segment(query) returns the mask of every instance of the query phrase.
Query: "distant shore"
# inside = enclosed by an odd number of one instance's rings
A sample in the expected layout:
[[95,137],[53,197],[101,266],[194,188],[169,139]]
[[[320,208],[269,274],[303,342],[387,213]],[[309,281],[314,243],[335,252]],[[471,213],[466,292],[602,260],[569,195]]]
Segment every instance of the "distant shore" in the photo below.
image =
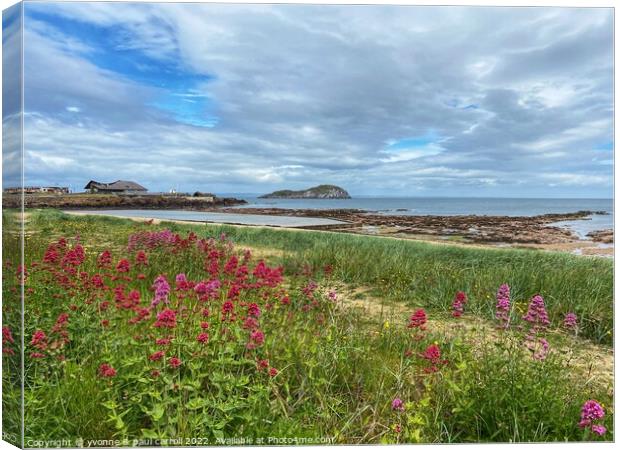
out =
[[[79,193],[77,194],[28,194],[24,196],[26,208],[88,209],[164,209],[201,210],[247,204],[245,200],[227,197],[207,196],[193,196],[178,194],[146,194],[128,195]],[[3,193],[3,208],[19,208],[21,204],[21,194]]]
[[[468,215],[454,216],[407,216],[374,214],[359,210],[326,210],[262,208],[211,208],[206,210],[193,212],[192,222],[204,222],[251,226],[273,226],[277,227],[318,230],[425,241],[457,245],[531,248],[565,252],[582,255],[613,256],[613,230],[596,231],[583,240],[569,229],[553,225],[557,222],[580,220],[588,220],[596,211],[580,211],[572,213],[517,217]],[[149,212],[136,210],[133,218],[181,221],[187,220],[188,212],[180,210],[160,211],[156,215]],[[334,224],[320,224],[321,220],[330,220],[339,222]],[[314,219],[314,223],[304,224],[300,219]],[[68,211],[88,215],[88,211],[78,210]],[[115,213],[109,209],[110,215],[121,215]],[[205,213],[205,218],[200,217],[201,212]]]

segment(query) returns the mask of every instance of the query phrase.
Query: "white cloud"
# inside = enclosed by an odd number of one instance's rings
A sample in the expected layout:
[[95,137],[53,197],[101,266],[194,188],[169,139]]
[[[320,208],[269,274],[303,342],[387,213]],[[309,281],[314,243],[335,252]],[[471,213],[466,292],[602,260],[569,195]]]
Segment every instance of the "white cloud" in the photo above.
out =
[[[119,178],[119,172],[165,191],[170,183],[186,184],[188,189],[259,191],[337,181],[354,193],[405,193],[413,189],[446,189],[458,193],[490,188],[513,194],[528,189],[548,195],[548,186],[589,186],[601,193],[611,172],[608,156],[595,154],[593,148],[612,140],[612,11],[604,9],[524,8],[429,8],[370,6],[57,3],[30,3],[26,6],[105,29],[114,26],[111,41],[82,41],[70,32],[30,18],[27,36],[27,85],[30,115],[26,128],[28,143],[37,154],[68,159],[62,173],[75,178]],[[114,52],[138,52],[153,66],[175,72],[212,77],[209,81],[196,82],[180,94],[166,86],[143,82],[120,69],[97,64],[97,53],[103,47]],[[219,122],[210,129],[187,126],[149,106],[161,93],[209,103]],[[446,138],[425,147],[386,153],[386,144],[430,132]]]

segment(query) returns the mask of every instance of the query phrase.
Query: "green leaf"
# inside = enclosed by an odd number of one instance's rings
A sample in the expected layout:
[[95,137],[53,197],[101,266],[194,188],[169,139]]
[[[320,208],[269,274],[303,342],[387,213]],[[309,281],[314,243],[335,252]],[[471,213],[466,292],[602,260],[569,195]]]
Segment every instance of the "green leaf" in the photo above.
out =
[[118,406],[114,400],[108,400],[110,401],[103,402],[102,405],[104,407],[107,409],[113,410],[117,408],[117,406]]
[[163,416],[165,411],[163,407],[161,405],[157,404],[156,406],[155,404],[152,410],[148,412],[149,416],[155,421],[159,421]]
[[194,398],[188,402],[185,406],[186,409],[192,410],[196,410],[204,407],[207,403],[204,399],[200,398]]
[[156,431],[148,429],[141,429],[143,438],[152,439],[157,439],[158,437],[158,435]]

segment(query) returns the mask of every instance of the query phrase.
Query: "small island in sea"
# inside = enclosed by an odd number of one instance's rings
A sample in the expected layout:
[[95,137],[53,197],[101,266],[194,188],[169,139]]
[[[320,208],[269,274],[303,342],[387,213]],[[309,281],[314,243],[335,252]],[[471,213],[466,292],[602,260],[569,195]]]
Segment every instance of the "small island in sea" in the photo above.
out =
[[350,199],[351,197],[347,191],[339,186],[331,185],[320,185],[303,190],[296,191],[290,190],[280,190],[260,196],[259,198],[295,199]]

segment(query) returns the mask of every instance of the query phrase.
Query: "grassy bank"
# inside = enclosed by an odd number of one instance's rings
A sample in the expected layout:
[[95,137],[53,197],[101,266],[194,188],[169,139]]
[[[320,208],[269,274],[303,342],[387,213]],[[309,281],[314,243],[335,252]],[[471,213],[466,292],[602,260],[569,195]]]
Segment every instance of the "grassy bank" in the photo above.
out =
[[[378,290],[379,295],[414,306],[419,306],[441,311],[449,310],[455,291],[462,290],[469,295],[471,312],[492,318],[495,308],[495,292],[502,283],[509,283],[518,308],[524,309],[532,296],[539,293],[544,297],[552,322],[559,326],[567,312],[572,311],[582,319],[582,334],[595,342],[610,344],[613,340],[613,261],[600,258],[586,258],[566,254],[531,250],[507,249],[483,249],[325,232],[287,230],[268,228],[167,223],[164,225],[174,231],[194,231],[202,235],[214,236],[225,233],[238,244],[283,251],[283,255],[274,259],[275,264],[284,264],[290,271],[307,263],[317,268],[329,264],[334,267],[334,276],[347,283],[370,285]],[[99,232],[132,226],[132,221],[113,218],[66,216],[56,212],[46,211],[32,215],[31,226],[51,231],[61,223],[65,222],[67,231],[79,226]],[[109,233],[108,239],[115,239],[115,233]]]
[[[124,219],[70,216],[49,210],[29,213],[26,231],[26,435],[32,439],[183,439],[174,445],[225,444],[227,439],[273,436],[299,443],[344,443],[570,441],[613,439],[613,385],[591,372],[605,351],[591,342],[611,342],[612,281],[611,262],[535,251],[473,249],[341,234],[243,227],[173,224],[147,225]],[[530,338],[522,310],[535,292],[544,295],[552,324]],[[500,331],[494,319],[497,287],[503,283],[511,284],[514,327]],[[376,300],[398,305],[386,315],[353,308],[349,292],[360,286],[368,288]],[[17,357],[3,354],[3,377],[5,407],[18,400]],[[594,422],[609,429],[602,437],[579,424],[582,405],[592,398],[601,403],[607,414]],[[5,299],[19,287],[17,249],[13,245],[4,246]],[[560,327],[566,311],[578,313],[582,339]],[[458,290],[468,295],[464,317],[451,317],[451,304]],[[18,323],[18,304],[4,302],[4,324]],[[163,302],[154,302],[160,274],[170,283]],[[423,306],[427,322],[410,320],[411,312]],[[101,262],[107,249],[110,261]],[[549,343],[550,353],[540,346]]]

